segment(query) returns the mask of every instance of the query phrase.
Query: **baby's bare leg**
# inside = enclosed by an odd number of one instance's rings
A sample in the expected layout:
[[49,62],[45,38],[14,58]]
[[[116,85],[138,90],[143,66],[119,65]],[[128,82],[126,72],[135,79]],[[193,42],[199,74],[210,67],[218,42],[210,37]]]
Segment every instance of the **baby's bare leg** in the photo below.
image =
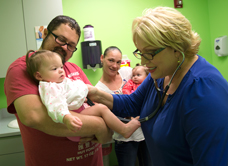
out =
[[130,137],[137,128],[141,126],[140,122],[138,120],[134,119],[129,122],[126,124],[120,121],[105,105],[100,104],[96,104],[93,106],[85,109],[80,113],[88,115],[99,116],[103,118],[108,127],[124,136],[126,138]]

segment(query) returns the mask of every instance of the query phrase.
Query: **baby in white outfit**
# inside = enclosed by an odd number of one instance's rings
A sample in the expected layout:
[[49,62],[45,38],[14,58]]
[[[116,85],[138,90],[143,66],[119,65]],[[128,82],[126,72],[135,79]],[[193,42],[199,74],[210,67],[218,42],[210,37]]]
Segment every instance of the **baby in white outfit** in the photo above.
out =
[[[130,137],[135,130],[142,124],[136,119],[132,120],[126,124],[122,122],[105,106],[101,104],[96,104],[93,106],[88,108],[84,108],[83,104],[88,93],[88,89],[86,84],[80,80],[72,80],[65,77],[65,70],[64,72],[61,56],[57,53],[45,50],[34,52],[29,51],[26,56],[27,71],[31,76],[34,80],[39,81],[39,90],[41,99],[43,103],[46,107],[49,115],[54,121],[58,123],[62,123],[66,125],[68,129],[74,132],[80,130],[83,124],[81,120],[76,116],[72,115],[69,110],[76,110],[82,114],[94,116],[99,116],[103,118],[106,123],[108,127],[124,136],[126,138]],[[68,138],[74,141],[79,141],[78,137],[73,137]],[[80,112],[81,108],[83,110]]]
[[79,80],[72,80],[66,77],[65,78],[61,83],[50,82],[40,81],[39,84],[39,90],[40,96],[44,105],[45,105],[48,110],[48,112],[49,116],[54,120],[52,121],[63,123],[63,117],[68,114],[70,114],[69,110],[76,110],[80,108],[83,104],[87,95],[88,91],[88,89],[86,85],[83,81]]

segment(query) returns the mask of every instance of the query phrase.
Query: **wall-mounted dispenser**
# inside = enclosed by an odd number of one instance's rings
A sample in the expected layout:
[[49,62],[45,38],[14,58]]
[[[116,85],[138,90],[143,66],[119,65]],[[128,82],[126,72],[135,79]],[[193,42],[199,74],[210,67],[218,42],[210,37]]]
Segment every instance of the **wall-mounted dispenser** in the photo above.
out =
[[94,33],[94,28],[92,25],[88,24],[83,27],[84,35],[84,42],[81,42],[82,56],[83,64],[83,68],[86,69],[91,69],[94,71],[96,71],[97,68],[101,68],[101,64],[100,57],[102,53],[101,45],[101,41],[97,40],[95,40]]
[[101,57],[102,52],[101,45],[101,41],[97,40],[93,40],[95,41],[87,41],[81,42],[82,56],[83,64],[83,68],[86,69],[93,69],[95,71],[96,68],[100,68],[101,66],[100,55]]
[[219,37],[215,39],[214,46],[214,50],[216,55],[221,56],[227,56],[228,54],[228,41],[227,36],[221,36],[223,37]]
[[88,41],[95,40],[94,29],[95,28],[91,25],[86,25],[83,27],[84,35],[84,41]]

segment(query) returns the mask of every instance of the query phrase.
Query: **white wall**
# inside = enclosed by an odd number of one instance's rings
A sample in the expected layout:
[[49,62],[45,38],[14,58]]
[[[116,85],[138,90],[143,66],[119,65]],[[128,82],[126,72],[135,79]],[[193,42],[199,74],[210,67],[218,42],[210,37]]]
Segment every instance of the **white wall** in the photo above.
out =
[[0,78],[5,77],[7,69],[11,63],[19,57],[25,55],[27,51],[31,49],[36,50],[35,26],[46,25],[52,20],[55,16],[63,14],[62,5],[62,0],[5,0],[1,1],[0,10],[0,19],[1,23],[0,30],[1,34],[0,47],[1,52],[0,55]]

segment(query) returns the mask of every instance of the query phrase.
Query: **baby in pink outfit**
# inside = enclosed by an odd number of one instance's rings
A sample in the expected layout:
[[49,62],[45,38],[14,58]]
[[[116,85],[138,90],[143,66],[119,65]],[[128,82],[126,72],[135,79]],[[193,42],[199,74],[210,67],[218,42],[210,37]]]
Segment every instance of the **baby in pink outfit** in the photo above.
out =
[[144,80],[147,76],[149,73],[146,67],[144,66],[142,66],[138,64],[136,64],[136,65],[132,70],[132,76],[124,86],[122,90],[123,94],[128,94],[128,95],[134,92],[138,87]]

